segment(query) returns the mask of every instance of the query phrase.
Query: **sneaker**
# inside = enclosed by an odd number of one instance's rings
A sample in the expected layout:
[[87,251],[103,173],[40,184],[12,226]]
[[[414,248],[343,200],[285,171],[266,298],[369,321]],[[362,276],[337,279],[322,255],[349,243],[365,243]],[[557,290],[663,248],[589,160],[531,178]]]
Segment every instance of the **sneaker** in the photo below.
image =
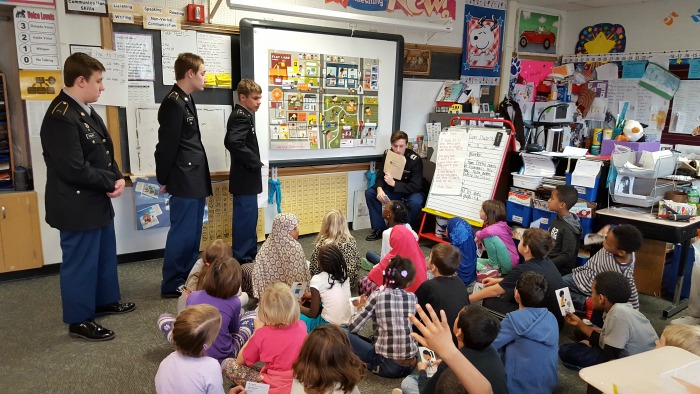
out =
[[700,318],[695,317],[688,315],[686,315],[686,316],[672,320],[669,324],[681,324],[696,325],[700,325]]
[[391,393],[392,394],[402,394],[402,390],[399,388],[394,388]]
[[382,234],[383,230],[374,230],[371,234],[366,237],[366,241],[373,241],[382,239]]
[[361,258],[360,266],[362,270],[371,271],[374,267],[374,265],[365,258]]
[[483,279],[488,278],[493,278],[498,277],[499,273],[498,270],[492,269],[484,269],[484,270],[477,272],[477,281],[481,282]]

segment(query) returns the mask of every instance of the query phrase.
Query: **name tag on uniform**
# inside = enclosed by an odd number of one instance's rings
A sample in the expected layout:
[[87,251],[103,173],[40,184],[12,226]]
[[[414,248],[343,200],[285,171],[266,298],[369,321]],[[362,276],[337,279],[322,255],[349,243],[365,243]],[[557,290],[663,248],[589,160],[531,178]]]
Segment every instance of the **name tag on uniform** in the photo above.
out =
[[88,133],[85,134],[85,135],[87,139],[92,139],[96,138],[96,133],[92,132]]

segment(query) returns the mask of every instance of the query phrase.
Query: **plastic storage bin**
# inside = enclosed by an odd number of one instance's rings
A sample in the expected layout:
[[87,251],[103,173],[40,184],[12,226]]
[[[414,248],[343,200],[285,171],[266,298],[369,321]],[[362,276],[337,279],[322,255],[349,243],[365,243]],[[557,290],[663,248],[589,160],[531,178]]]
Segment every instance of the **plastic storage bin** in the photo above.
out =
[[533,208],[532,221],[533,224],[539,220],[539,224],[538,228],[546,230],[549,230],[552,222],[557,216],[556,212],[551,211],[538,208]]
[[590,188],[585,187],[571,184],[572,177],[570,173],[566,173],[566,181],[567,185],[571,185],[578,191],[578,198],[591,202],[595,202],[597,197],[598,189],[600,181],[600,177],[596,178],[595,182],[594,187]]
[[586,234],[589,234],[593,232],[592,228],[593,226],[593,220],[592,218],[588,218],[580,217],[579,215],[579,218],[582,229],[581,239],[583,239]]
[[654,169],[631,169],[624,167],[627,162],[637,165],[642,154],[642,152],[627,152],[627,153],[612,154],[612,163],[616,168],[619,175],[625,175],[637,178],[656,178],[665,177],[674,174],[678,160],[678,153],[673,153],[672,155],[660,158],[656,161]]
[[532,190],[536,190],[541,184],[543,178],[538,176],[532,176],[519,174],[516,172],[512,172],[513,180],[513,186],[526,189]]
[[506,205],[506,211],[507,221],[513,223],[517,224],[523,227],[529,227],[532,220],[533,208],[529,206],[518,204],[507,200]]
[[651,207],[662,199],[667,191],[673,190],[675,186],[672,181],[661,180],[641,178],[635,178],[631,194],[623,194],[615,193],[616,185],[613,184],[610,189],[613,202],[642,207]]

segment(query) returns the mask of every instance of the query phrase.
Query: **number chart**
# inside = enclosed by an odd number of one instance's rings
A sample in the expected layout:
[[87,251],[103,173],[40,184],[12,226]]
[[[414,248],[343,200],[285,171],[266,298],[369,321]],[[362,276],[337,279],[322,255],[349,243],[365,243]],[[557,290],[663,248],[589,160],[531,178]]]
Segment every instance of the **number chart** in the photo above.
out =
[[55,10],[20,7],[16,7],[13,11],[16,41],[19,69],[26,70],[57,70],[61,68],[58,50],[57,27],[57,18]]

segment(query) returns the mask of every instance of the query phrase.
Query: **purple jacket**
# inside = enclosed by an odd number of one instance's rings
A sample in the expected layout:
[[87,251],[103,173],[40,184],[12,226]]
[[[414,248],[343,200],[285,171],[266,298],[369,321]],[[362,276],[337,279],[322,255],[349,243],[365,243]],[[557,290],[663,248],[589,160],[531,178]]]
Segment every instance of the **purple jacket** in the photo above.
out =
[[507,248],[512,260],[512,266],[513,268],[517,266],[519,262],[519,257],[518,252],[513,240],[511,229],[505,221],[502,221],[489,225],[481,230],[476,232],[475,236],[479,241],[494,236],[498,236]]

